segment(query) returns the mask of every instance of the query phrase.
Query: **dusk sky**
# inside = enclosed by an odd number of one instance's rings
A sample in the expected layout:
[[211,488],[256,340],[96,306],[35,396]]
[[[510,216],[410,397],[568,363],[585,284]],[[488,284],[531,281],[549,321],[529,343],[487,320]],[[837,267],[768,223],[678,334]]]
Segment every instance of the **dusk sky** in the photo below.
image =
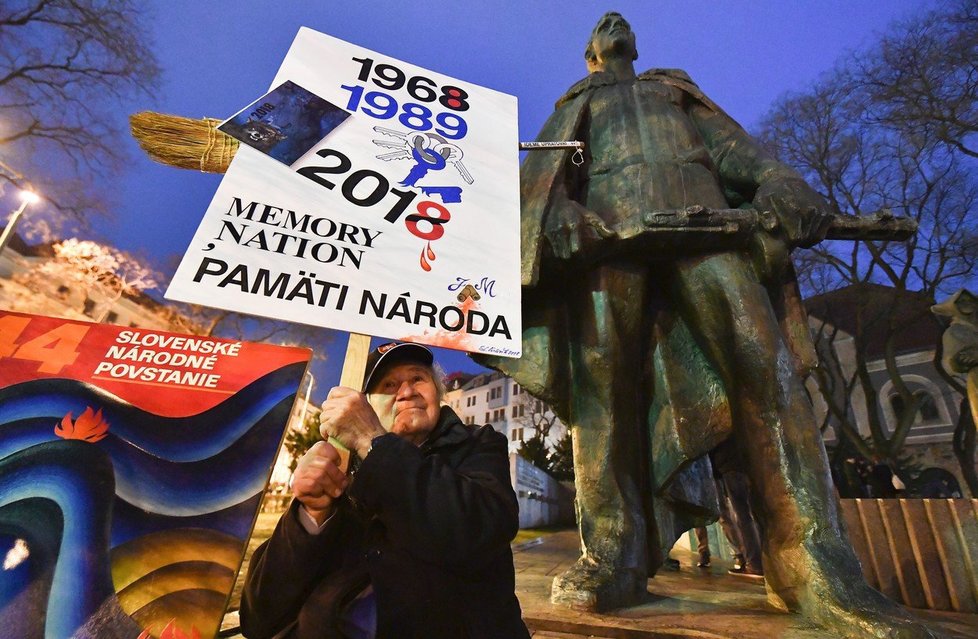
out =
[[[848,53],[871,44],[890,22],[934,3],[917,0],[632,0],[628,1],[516,0],[382,2],[365,0],[291,0],[287,2],[170,0],[148,3],[153,45],[165,74],[157,91],[117,115],[123,121],[130,112],[148,110],[194,117],[228,117],[266,92],[299,27],[305,26],[431,70],[518,96],[520,140],[533,140],[557,98],[585,74],[582,52],[591,29],[604,11],[619,10],[637,33],[638,72],[651,67],[677,67],[686,70],[707,94],[750,131],[780,94],[803,90]],[[153,163],[128,139],[131,162],[113,184],[118,210],[113,224],[96,224],[95,238],[145,256],[169,276],[190,240],[221,178]],[[447,371],[479,368],[457,353],[439,352]],[[317,367],[315,398],[320,401],[335,380],[325,367]],[[343,334],[330,347],[331,370],[337,371],[346,340]]]

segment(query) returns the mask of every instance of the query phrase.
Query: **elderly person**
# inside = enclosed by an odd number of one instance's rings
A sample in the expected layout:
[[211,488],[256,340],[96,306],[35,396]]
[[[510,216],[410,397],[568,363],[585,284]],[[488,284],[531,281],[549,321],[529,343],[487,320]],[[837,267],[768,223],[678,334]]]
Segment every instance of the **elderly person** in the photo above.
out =
[[450,408],[440,405],[442,387],[433,370],[433,353],[421,345],[390,343],[375,349],[368,358],[364,393],[344,387],[333,387],[322,407],[320,429],[356,453],[361,463],[349,477],[341,471],[339,452],[327,441],[318,442],[300,459],[291,484],[295,498],[268,541],[256,550],[250,565],[242,601],[241,618],[243,634],[251,639],[287,637],[296,639],[445,637],[528,638],[514,590],[515,580],[510,543],[518,527],[517,499],[510,484],[506,438],[487,425],[477,429],[465,426]]

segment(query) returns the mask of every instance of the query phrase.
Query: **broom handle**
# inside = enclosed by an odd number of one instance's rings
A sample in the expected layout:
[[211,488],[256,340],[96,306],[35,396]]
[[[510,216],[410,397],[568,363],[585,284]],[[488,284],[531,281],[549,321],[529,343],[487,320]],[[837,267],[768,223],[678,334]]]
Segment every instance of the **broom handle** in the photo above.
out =
[[356,389],[361,388],[364,380],[366,362],[369,352],[370,336],[357,333],[350,333],[344,362],[340,378],[340,386]]
[[[340,386],[356,389],[362,388],[364,379],[366,362],[370,346],[370,336],[357,333],[350,333],[345,357],[339,383]],[[349,464],[350,451],[334,438],[330,436],[329,441],[341,455],[341,468],[345,473]]]

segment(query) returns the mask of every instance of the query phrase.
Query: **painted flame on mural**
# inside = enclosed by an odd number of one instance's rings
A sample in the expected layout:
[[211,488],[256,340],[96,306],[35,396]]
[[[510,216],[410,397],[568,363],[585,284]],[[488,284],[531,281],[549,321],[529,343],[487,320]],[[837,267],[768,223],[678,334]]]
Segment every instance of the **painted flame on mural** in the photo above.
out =
[[102,410],[94,411],[88,406],[85,410],[74,422],[70,411],[53,430],[56,435],[64,439],[80,439],[92,443],[98,442],[106,436],[110,425],[102,417]]
[[[158,639],[201,639],[200,633],[195,626],[191,625],[191,630],[189,634],[182,631],[176,624],[176,618],[172,618],[167,624],[160,635]],[[136,639],[152,639],[153,636],[149,630],[144,630]]]

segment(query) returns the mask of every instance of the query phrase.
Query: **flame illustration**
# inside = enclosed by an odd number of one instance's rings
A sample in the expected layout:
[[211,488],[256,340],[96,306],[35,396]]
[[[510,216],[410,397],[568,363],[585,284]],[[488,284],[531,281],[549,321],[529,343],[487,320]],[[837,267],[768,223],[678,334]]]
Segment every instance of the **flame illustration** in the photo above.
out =
[[[168,623],[160,635],[160,639],[201,639],[201,635],[194,625],[191,626],[190,634],[183,632],[176,624],[176,618],[172,618]],[[152,635],[148,629],[141,632],[136,639],[152,639]]]
[[420,258],[420,264],[423,270],[428,271],[432,269],[430,262],[436,260],[436,255],[431,247],[430,241],[422,251]]
[[80,439],[92,443],[98,442],[105,437],[110,426],[102,417],[102,409],[94,412],[91,407],[87,407],[77,420],[72,421],[72,412],[68,413],[54,429],[56,435],[64,439]]

